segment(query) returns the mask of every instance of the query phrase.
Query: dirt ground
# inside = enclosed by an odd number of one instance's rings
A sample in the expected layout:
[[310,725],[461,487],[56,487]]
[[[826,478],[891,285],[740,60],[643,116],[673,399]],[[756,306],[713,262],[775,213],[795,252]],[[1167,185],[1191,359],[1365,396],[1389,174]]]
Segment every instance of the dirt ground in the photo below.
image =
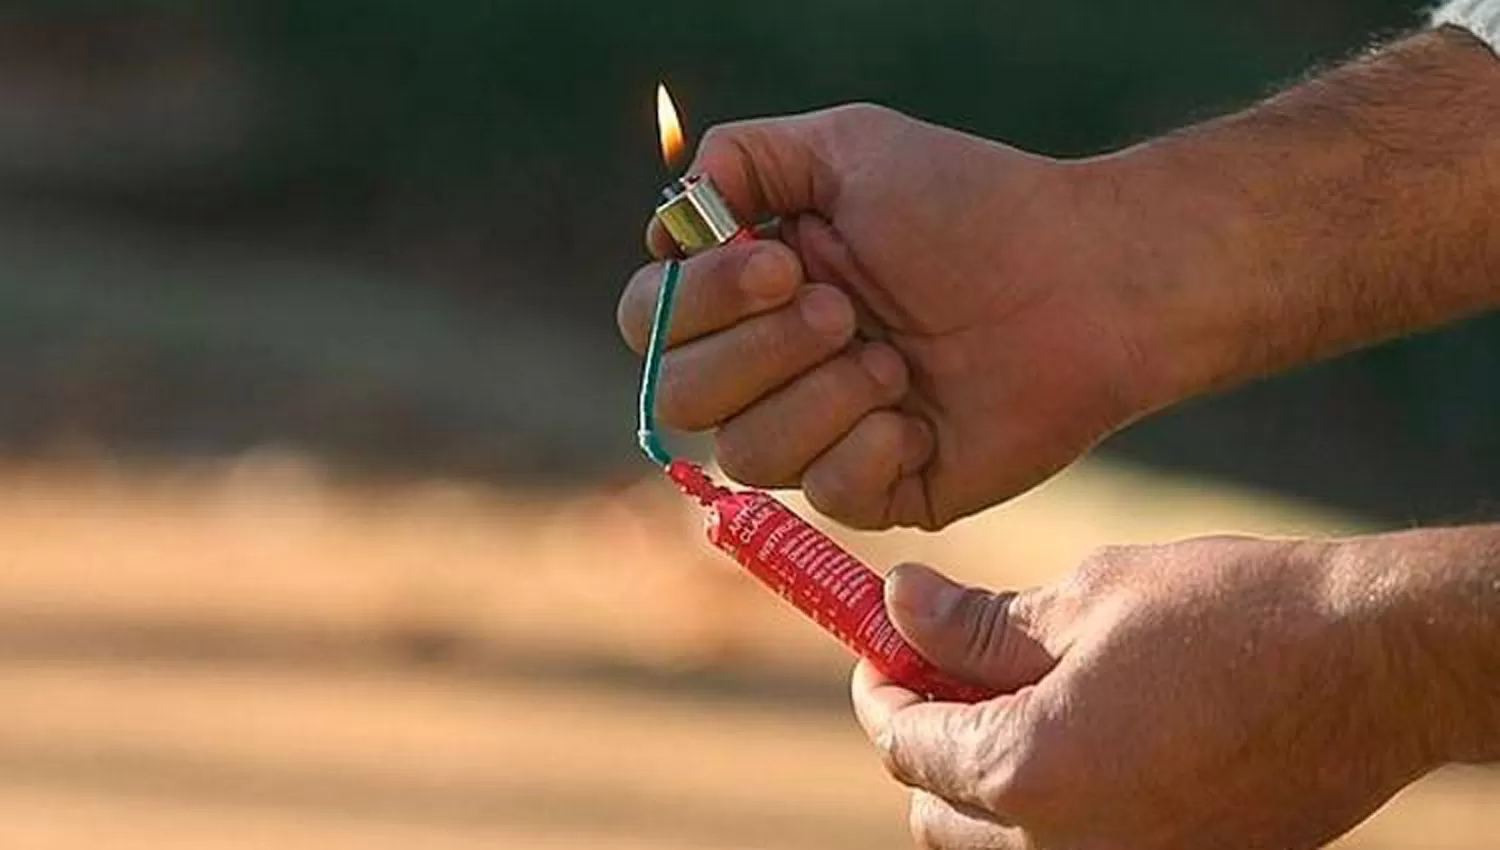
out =
[[[336,487],[306,463],[270,452],[218,467],[141,470],[94,458],[0,469],[0,788],[0,848],[222,848],[600,848],[606,850],[905,848],[903,794],[885,778],[847,713],[843,653],[700,546],[695,520],[669,493],[651,484],[594,495],[513,493],[448,483]],[[874,563],[927,559],[973,580],[1002,585],[1044,581],[1099,543],[1164,539],[1220,530],[1278,533],[1360,530],[1358,522],[1274,499],[1092,462],[1013,504],[937,536],[840,534]],[[1478,850],[1500,844],[1500,774],[1452,771],[1424,780],[1339,846],[1344,850]]]

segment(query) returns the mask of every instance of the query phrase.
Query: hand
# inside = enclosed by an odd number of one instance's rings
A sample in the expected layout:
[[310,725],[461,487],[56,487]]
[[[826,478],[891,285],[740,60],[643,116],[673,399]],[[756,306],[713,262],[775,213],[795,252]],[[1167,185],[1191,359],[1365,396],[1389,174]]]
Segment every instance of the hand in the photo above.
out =
[[[694,430],[716,428],[717,454],[727,472],[753,485],[800,486],[819,510],[855,526],[921,525],[932,529],[1027,489],[1127,421],[1187,397],[1500,305],[1500,239],[1484,227],[1500,199],[1500,65],[1487,47],[1465,33],[1446,30],[1419,34],[1238,113],[1104,157],[1063,163],[865,106],[724,126],[706,136],[692,170],[710,173],[744,222],[780,216],[782,241],[713,251],[689,262],[661,408],[665,423]],[[648,265],[633,278],[620,303],[620,322],[627,341],[642,347],[660,268]],[[658,228],[649,239],[658,257],[671,248]]]
[[[926,703],[863,666],[855,674],[856,712],[897,779],[913,787],[911,826],[920,847],[1049,850],[1176,850],[1180,848],[1295,850],[1320,846],[1358,823],[1406,784],[1447,758],[1430,734],[1454,716],[1440,700],[1442,664],[1419,663],[1397,614],[1404,598],[1397,576],[1371,564],[1412,558],[1349,559],[1334,545],[1216,538],[1155,547],[1111,549],[1091,559],[1068,580],[1005,600],[978,590],[962,590],[924,567],[900,567],[888,585],[888,607],[907,639],[939,666],[981,682],[1019,690],[976,706]],[[1493,717],[1493,702],[1472,715]]]
[[[851,106],[803,116],[726,125],[707,134],[691,171],[710,174],[743,222],[779,216],[781,240],[729,246],[687,260],[664,370],[659,412],[663,423],[687,430],[715,429],[716,454],[726,473],[750,485],[803,488],[815,508],[852,526],[939,526],[1036,485],[1122,423],[1166,401],[1152,382],[1174,366],[1140,360],[1156,317],[1144,284],[1171,281],[1179,270],[1164,258],[1195,229],[1185,222],[1154,226],[1139,206],[1122,200],[1113,162],[1064,164],[869,106]],[[644,348],[662,267],[654,263],[637,271],[622,296],[618,315],[623,335],[637,352]],[[671,252],[665,233],[653,226],[648,240],[658,257]],[[1148,270],[1132,256],[1148,244],[1155,261]]]

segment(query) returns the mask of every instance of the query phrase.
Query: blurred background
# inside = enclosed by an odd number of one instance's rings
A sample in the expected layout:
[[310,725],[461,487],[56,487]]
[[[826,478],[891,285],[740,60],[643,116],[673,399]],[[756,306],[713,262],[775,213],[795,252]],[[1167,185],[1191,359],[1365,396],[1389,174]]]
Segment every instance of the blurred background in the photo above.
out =
[[[21,848],[353,847],[904,848],[904,807],[847,716],[842,652],[703,548],[693,513],[650,478],[633,449],[634,360],[614,336],[615,294],[641,255],[641,229],[661,183],[651,94],[664,77],[695,135],[713,122],[867,99],[1050,154],[1101,152],[1237,106],[1421,22],[1419,4],[1389,0],[1014,3],[817,1],[705,4],[264,0],[218,3],[9,0],[0,11],[0,809],[0,845]],[[1057,576],[1095,545],[1226,531],[1322,534],[1479,516],[1494,503],[1500,466],[1500,384],[1486,368],[1500,353],[1499,315],[1200,401],[1136,426],[1045,488],[940,535],[838,533],[872,563],[925,558],[973,581],[1015,586]],[[1483,771],[1431,777],[1340,846],[1490,848],[1500,828],[1500,779]]]

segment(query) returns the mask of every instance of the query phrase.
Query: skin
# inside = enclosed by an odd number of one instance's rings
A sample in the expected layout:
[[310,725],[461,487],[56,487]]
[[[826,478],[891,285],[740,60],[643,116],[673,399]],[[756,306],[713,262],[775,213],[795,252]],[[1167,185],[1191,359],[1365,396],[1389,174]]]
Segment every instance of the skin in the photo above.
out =
[[[749,485],[800,486],[817,509],[854,527],[940,526],[1030,488],[1125,423],[1189,396],[1490,309],[1500,296],[1500,62],[1459,30],[1421,33],[1243,111],[1106,157],[1058,162],[866,106],[719,127],[704,140],[693,169],[711,175],[744,221],[780,218],[780,239],[712,251],[688,260],[660,404],[665,423],[714,432],[720,465]],[[1352,827],[1406,784],[1444,763],[1500,761],[1500,527],[1488,526],[1321,542],[1216,538],[1102,552],[1053,585],[1001,596],[956,588],[925,567],[898,568],[887,584],[890,614],[911,643],[942,669],[1007,693],[976,707],[926,703],[861,666],[854,679],[855,709],[894,777],[913,787],[912,830],[920,847],[1052,850],[1317,847]],[[628,343],[642,346],[660,265],[640,269],[622,295],[619,320]],[[671,247],[655,227],[647,238],[659,257]]]
[[[1500,132],[1481,131],[1500,125],[1500,64],[1467,35],[1439,31],[1416,37],[1239,114],[1112,155],[1080,161],[1052,160],[866,105],[717,127],[705,137],[690,171],[710,174],[744,222],[780,217],[782,238],[706,252],[686,262],[658,411],[664,425],[714,432],[717,459],[729,476],[758,487],[800,486],[817,509],[855,528],[917,525],[931,530],[1015,495],[1045,479],[1125,423],[1184,398],[1485,309],[1500,299],[1500,243],[1490,211],[1500,206]],[[633,275],[620,301],[619,322],[627,343],[642,350],[662,269],[654,262]],[[660,256],[670,245],[655,227],[648,240]]]
[[[1146,404],[1138,391],[1127,303],[1115,279],[1088,272],[1112,262],[1090,233],[1111,232],[1114,207],[1090,201],[1075,167],[910,119],[876,106],[852,106],[811,115],[716,128],[706,136],[693,169],[711,174],[743,221],[781,215],[781,240],[726,247],[688,259],[663,372],[659,418],[679,430],[714,429],[716,458],[729,476],[758,487],[800,486],[817,509],[851,526],[875,528],[898,524],[934,528],[1038,483]],[[631,278],[618,313],[624,338],[641,351],[662,269],[652,263]]]
[[1442,764],[1500,760],[1500,525],[1329,542],[1213,538],[1101,551],[1061,582],[1021,593],[1005,607],[1002,596],[956,586],[922,566],[899,567],[888,584],[887,607],[908,641],[940,666],[976,682],[1002,687],[1034,681],[996,700],[972,706],[926,702],[861,664],[853,684],[856,713],[894,778],[912,787],[911,827],[918,847],[1001,850],[1171,850],[1202,847],[1289,850],[1319,847],[1357,824],[1404,786]]

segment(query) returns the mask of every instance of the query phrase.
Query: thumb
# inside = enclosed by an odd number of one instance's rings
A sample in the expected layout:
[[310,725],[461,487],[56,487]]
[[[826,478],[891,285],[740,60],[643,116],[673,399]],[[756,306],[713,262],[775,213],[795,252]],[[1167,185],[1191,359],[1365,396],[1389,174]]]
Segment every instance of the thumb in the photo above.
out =
[[967,681],[1009,693],[1039,680],[1057,663],[1041,642],[1027,616],[1032,598],[1023,593],[997,593],[961,586],[931,568],[916,564],[905,564],[893,569],[886,579],[885,602],[892,621],[913,648],[941,670]]
[[[835,150],[851,107],[843,107],[799,115],[743,121],[718,125],[707,131],[687,172],[709,176],[740,223],[753,227],[773,218],[815,213],[830,219],[840,183]],[[648,231],[648,244],[657,255],[669,253],[670,239],[654,217]]]

